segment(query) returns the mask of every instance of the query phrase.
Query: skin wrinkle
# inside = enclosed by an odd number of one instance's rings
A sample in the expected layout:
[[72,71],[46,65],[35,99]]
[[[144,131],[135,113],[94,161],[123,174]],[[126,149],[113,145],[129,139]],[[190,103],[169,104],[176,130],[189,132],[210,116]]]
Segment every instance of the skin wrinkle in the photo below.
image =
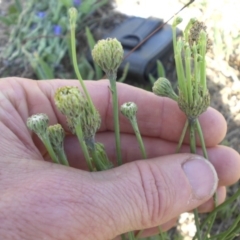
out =
[[[59,111],[56,108],[55,104],[54,103],[54,98],[55,90],[53,89],[53,85],[52,85],[50,80],[50,84],[51,88],[45,88],[45,92],[43,91],[42,86],[41,88],[41,83],[40,85],[38,81],[37,80],[37,84],[39,88],[40,89],[43,96],[46,96],[47,99],[50,104],[52,112],[54,113],[55,118],[55,122],[58,123],[57,119],[58,119],[57,111]],[[47,94],[43,94],[45,93],[46,93]]]
[[[21,84],[18,83],[20,82],[14,79],[14,82],[12,82],[10,81],[9,83],[11,87],[10,90],[14,89],[10,94],[8,97],[8,98],[14,107],[16,111],[19,115],[24,112],[22,110],[22,109],[27,108],[28,110],[28,105],[27,105],[25,100],[23,103],[22,99],[28,99],[27,96],[25,89],[23,88]],[[29,116],[27,115],[23,116],[22,114],[21,119],[24,121]],[[16,93],[17,91],[17,95]],[[27,112],[28,114],[28,111]]]
[[[135,162],[140,178],[140,182],[142,189],[144,198],[143,201],[146,204],[144,204],[147,208],[147,215],[145,212],[143,215],[141,221],[144,224],[142,225],[148,227],[148,225],[153,223],[153,213],[152,200],[149,200],[149,191],[148,189],[149,185],[146,180],[146,178],[147,172],[146,174],[147,169],[150,170],[148,167],[148,165],[146,163],[144,164],[140,162]],[[143,216],[148,216],[147,219],[144,219]],[[150,222],[149,224],[149,220],[150,218]],[[149,178],[148,176],[147,178]]]
[[[11,131],[18,140],[17,142],[22,144],[19,144],[19,150],[24,149],[24,151],[22,152],[26,153],[26,150],[26,149],[30,150],[28,151],[27,152],[33,152],[31,151],[36,149],[30,144],[29,143],[27,134],[24,134],[23,138],[22,135],[23,131],[22,130],[20,135],[19,131],[22,129],[18,126],[20,125],[24,125],[23,120],[18,111],[19,108],[17,102],[21,103],[21,101],[19,98],[19,101],[15,101],[15,98],[11,95],[15,92],[11,90],[9,94],[9,90],[5,90],[4,92],[8,97],[3,100],[3,102],[8,102],[15,111],[16,112],[13,112],[9,113],[9,115],[7,123],[11,125],[11,129],[13,129],[13,125],[15,130],[16,131]],[[18,124],[16,124],[16,121],[9,121],[9,119],[11,119],[14,114],[15,114],[18,119],[18,117],[20,118],[22,122],[18,122]],[[17,91],[24,92],[22,87],[17,81],[13,81],[17,83]],[[8,126],[5,123],[5,127],[10,130]],[[26,96],[23,94],[20,94],[20,98],[21,98],[22,95]],[[3,109],[3,104],[1,104],[1,108]],[[10,85],[12,85],[12,82],[10,82]],[[6,109],[5,112],[6,113],[7,113]],[[17,120],[16,118],[13,120]],[[12,87],[13,89],[15,88],[13,87]],[[18,93],[17,96],[19,96]],[[9,136],[9,134],[6,135]],[[21,110],[20,113],[22,112]],[[22,156],[25,157],[27,156]]]
[[[126,186],[124,182],[123,181],[124,185],[122,188],[122,189],[126,188],[127,185],[129,190],[130,188],[131,190],[132,191],[127,191],[123,199],[130,199],[131,201],[132,202],[129,201],[131,208],[128,208],[128,212],[125,213],[126,218],[128,218],[130,223],[130,219],[138,219],[139,213],[143,214],[145,204],[138,200],[141,199],[142,199],[143,194],[140,193],[143,191],[138,191],[141,180],[137,181],[142,177],[140,177],[139,172],[137,172],[136,177],[137,178],[133,178],[130,174],[126,174],[124,181],[128,180],[127,181]],[[130,226],[129,230],[132,230],[139,227],[140,226],[134,226],[134,223],[131,223],[131,228]],[[136,169],[138,170],[138,168],[136,164],[134,164],[134,169]],[[130,214],[130,209],[135,211],[131,211],[131,213]],[[134,170],[132,171],[135,172]]]

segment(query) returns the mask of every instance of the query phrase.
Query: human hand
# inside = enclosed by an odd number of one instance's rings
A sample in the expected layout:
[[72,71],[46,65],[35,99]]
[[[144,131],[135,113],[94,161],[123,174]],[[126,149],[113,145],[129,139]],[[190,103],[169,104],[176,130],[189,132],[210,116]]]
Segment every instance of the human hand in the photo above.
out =
[[[222,116],[211,107],[200,118],[211,164],[200,157],[188,153],[174,154],[185,120],[183,113],[179,110],[176,103],[168,99],[155,96],[151,93],[123,84],[118,84],[119,104],[129,101],[135,102],[139,109],[137,115],[139,125],[149,160],[142,160],[136,139],[129,123],[124,117],[120,115],[121,143],[124,165],[107,171],[91,173],[82,170],[87,168],[75,136],[67,135],[65,142],[65,147],[68,159],[72,167],[67,167],[44,161],[50,161],[45,149],[36,135],[31,135],[26,126],[26,121],[29,116],[38,113],[45,113],[49,116],[50,124],[60,123],[67,131],[65,118],[56,108],[53,101],[53,95],[58,87],[69,85],[79,86],[79,82],[67,80],[36,81],[13,78],[8,78],[0,80],[0,130],[1,134],[0,155],[1,159],[0,164],[0,233],[1,239],[26,239],[66,240],[70,239],[99,240],[112,239],[125,232],[141,229],[146,229],[144,235],[149,235],[157,233],[155,226],[162,225],[163,231],[173,226],[179,214],[197,207],[203,212],[209,211],[214,207],[211,197],[216,189],[219,203],[223,202],[226,194],[225,186],[230,185],[237,181],[240,176],[240,158],[238,153],[227,147],[217,145],[223,138],[226,132],[226,124]],[[116,156],[110,95],[108,87],[108,81],[100,81],[96,82],[88,81],[86,85],[102,118],[101,128],[97,135],[97,140],[105,145],[109,158],[116,162]],[[182,150],[188,152],[188,139],[186,139]]]

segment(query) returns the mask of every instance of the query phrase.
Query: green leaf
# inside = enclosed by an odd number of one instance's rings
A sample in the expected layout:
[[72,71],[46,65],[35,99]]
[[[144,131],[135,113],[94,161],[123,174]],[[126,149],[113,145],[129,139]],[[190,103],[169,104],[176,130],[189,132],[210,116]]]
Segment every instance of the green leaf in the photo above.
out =
[[22,11],[22,5],[20,1],[19,0],[15,0],[15,5],[18,12],[19,13],[23,12]]
[[156,80],[151,73],[150,75],[149,73],[149,79],[152,85],[153,85]]
[[82,2],[79,8],[79,12],[81,12],[83,14],[87,14],[92,11],[92,9],[96,1],[97,0],[86,0]]
[[69,0],[60,0],[61,4],[67,8],[69,8],[73,6],[73,1]]
[[120,79],[116,80],[119,82],[124,82],[127,76],[130,64],[131,63],[127,62],[124,67],[123,73]]
[[10,18],[8,17],[6,17],[0,16],[0,21],[6,25],[8,25],[8,26],[12,24],[13,24]]
[[37,56],[35,60],[35,64],[33,65],[32,65],[35,71],[35,72],[39,79],[43,80],[44,79],[54,79],[54,75],[53,71],[49,66],[41,57]]
[[163,64],[162,65],[161,61],[157,60],[157,69],[158,77],[166,77],[165,70]]

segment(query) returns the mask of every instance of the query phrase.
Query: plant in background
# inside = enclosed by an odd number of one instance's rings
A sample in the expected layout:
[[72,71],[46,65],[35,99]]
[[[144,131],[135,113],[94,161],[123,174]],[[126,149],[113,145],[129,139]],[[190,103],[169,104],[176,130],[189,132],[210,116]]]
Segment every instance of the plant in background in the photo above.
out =
[[[7,74],[9,70],[16,72],[24,72],[25,69],[31,67],[38,79],[51,79],[55,77],[62,77],[65,67],[63,63],[64,57],[67,57],[68,53],[68,37],[69,39],[68,27],[67,10],[73,6],[78,9],[77,22],[77,30],[80,31],[85,29],[93,12],[110,1],[108,0],[61,0],[57,1],[53,0],[44,0],[40,1],[34,0],[27,0],[23,10],[19,0],[15,0],[15,4],[10,7],[8,16],[4,18],[0,18],[0,21],[14,25],[11,31],[8,43],[6,47],[1,53],[4,66],[1,73],[3,75]],[[90,65],[86,62],[85,63],[84,68],[90,69]]]

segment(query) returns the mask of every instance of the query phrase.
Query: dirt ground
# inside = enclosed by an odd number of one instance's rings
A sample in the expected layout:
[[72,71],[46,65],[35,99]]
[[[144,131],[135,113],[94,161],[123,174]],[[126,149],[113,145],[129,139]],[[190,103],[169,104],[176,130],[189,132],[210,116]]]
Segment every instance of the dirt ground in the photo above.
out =
[[[233,148],[240,153],[240,19],[239,15],[240,11],[240,0],[222,0],[214,1],[200,0],[194,2],[191,6],[179,13],[186,21],[191,17],[196,17],[207,24],[209,35],[213,42],[213,47],[207,57],[207,69],[208,85],[211,95],[211,106],[215,108],[222,113],[226,120],[228,125],[227,135],[223,143]],[[184,5],[188,1],[174,0],[163,1],[155,0],[116,0],[116,4],[117,10],[125,14],[136,15],[144,17],[153,16],[167,20]],[[4,34],[8,29],[0,23],[0,52],[7,42],[8,37]],[[14,1],[0,0],[0,15],[6,14],[6,8]],[[239,183],[228,189],[230,195],[239,187]],[[189,233],[189,229],[184,231]],[[192,239],[187,237],[187,235],[185,239]],[[240,202],[238,208],[240,210]]]

